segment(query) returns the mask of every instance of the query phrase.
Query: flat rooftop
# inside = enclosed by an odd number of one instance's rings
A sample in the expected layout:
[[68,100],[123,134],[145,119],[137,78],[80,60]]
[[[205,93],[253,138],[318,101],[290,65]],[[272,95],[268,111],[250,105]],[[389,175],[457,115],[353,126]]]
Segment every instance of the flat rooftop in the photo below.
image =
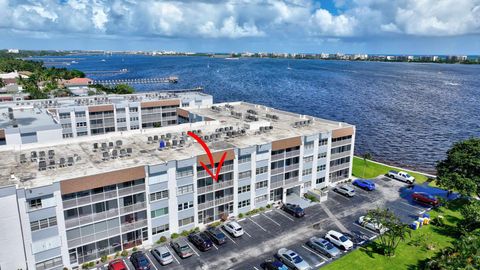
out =
[[18,128],[35,127],[48,126],[53,125],[57,125],[53,118],[46,111],[46,109],[36,108],[32,106],[28,107],[17,108],[13,108],[13,114],[14,120],[11,119],[10,116],[9,106],[3,106],[3,104],[0,104],[0,128],[4,129],[7,128],[13,128],[15,124]]
[[[218,133],[218,128],[232,127],[234,131],[245,129],[245,134],[232,137],[223,132],[218,139],[207,143],[213,152],[235,148],[243,148],[255,145],[263,144],[278,140],[305,135],[311,135],[351,126],[346,123],[330,121],[277,110],[263,106],[240,102],[229,103],[215,104],[215,109],[209,108],[191,109],[183,108],[191,113],[210,118],[206,121],[197,122],[140,131],[119,132],[66,140],[53,144],[42,144],[34,143],[15,148],[0,147],[0,186],[11,185],[28,188],[47,185],[53,182],[144,165],[162,164],[172,160],[182,160],[204,154],[204,150],[191,138],[183,134],[191,130],[201,130],[202,136]],[[30,161],[30,151],[43,151],[47,152],[52,149],[55,153],[54,159],[58,165],[59,158],[75,157],[74,165],[39,171],[39,163]],[[102,161],[102,151],[93,151],[93,143],[114,143],[118,140],[122,141],[121,149],[132,148],[131,156]],[[147,138],[156,135],[169,135],[173,139],[186,141],[183,147],[168,148],[158,151],[159,143],[149,143]],[[265,132],[259,132],[259,127],[272,125],[273,129]],[[25,154],[27,161],[23,163],[19,162],[21,154]],[[309,120],[309,124],[296,127],[298,122],[304,123]],[[276,115],[277,120],[270,117]],[[237,114],[242,112],[242,118]]]

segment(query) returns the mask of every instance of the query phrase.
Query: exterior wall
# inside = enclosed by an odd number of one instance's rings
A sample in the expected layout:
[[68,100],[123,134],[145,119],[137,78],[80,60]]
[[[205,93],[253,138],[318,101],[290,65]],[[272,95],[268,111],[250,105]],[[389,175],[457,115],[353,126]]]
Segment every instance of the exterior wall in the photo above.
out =
[[2,214],[0,217],[0,243],[2,243],[2,247],[0,250],[0,269],[27,269],[25,254],[25,250],[22,239],[22,226],[19,214],[19,209],[17,203],[16,189],[13,185],[9,187],[0,188],[0,204],[2,207]]
[[37,131],[37,141],[40,143],[49,142],[53,142],[57,141],[62,140],[62,130],[60,129],[53,129],[55,130],[51,130]]

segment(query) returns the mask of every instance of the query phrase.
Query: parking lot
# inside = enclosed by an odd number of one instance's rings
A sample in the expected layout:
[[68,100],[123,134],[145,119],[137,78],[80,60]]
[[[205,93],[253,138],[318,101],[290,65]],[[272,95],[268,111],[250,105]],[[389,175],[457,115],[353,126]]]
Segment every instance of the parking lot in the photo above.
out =
[[[367,210],[379,207],[387,208],[395,213],[403,222],[408,223],[429,209],[429,207],[413,203],[405,189],[407,184],[384,177],[380,177],[375,180],[377,189],[373,191],[366,191],[355,187],[356,195],[350,199],[333,191],[329,192],[327,201],[321,204],[316,204],[306,209],[304,218],[295,218],[279,209],[274,209],[238,220],[239,224],[243,227],[245,234],[239,238],[235,238],[223,231],[227,236],[227,243],[221,246],[214,246],[211,250],[204,252],[199,251],[193,244],[189,243],[195,254],[191,257],[186,259],[180,259],[174,251],[169,247],[170,251],[175,257],[174,262],[166,266],[161,266],[148,250],[146,253],[153,265],[152,270],[163,269],[261,269],[260,264],[266,259],[272,258],[278,250],[283,247],[293,250],[302,256],[312,267],[317,268],[332,261],[308,247],[306,243],[311,236],[324,236],[326,232],[333,229],[344,233],[351,238],[354,244],[358,245],[376,237],[377,233],[358,225],[356,221],[361,215],[365,215]],[[130,270],[134,269],[130,262],[127,262]]]

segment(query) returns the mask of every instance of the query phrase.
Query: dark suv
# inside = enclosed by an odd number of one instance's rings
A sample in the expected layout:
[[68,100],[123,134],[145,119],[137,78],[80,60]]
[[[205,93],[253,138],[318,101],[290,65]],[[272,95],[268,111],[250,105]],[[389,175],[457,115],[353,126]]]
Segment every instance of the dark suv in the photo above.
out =
[[188,236],[189,241],[193,243],[199,250],[204,251],[210,250],[212,248],[213,244],[212,242],[209,238],[205,233],[201,232],[202,233],[193,233]]
[[282,208],[284,211],[296,217],[303,217],[305,214],[304,209],[302,208],[298,205],[287,203],[283,205]]
[[224,233],[219,229],[215,227],[208,227],[205,231],[205,233],[209,236],[212,241],[219,245],[225,244],[226,242],[226,237]]
[[138,251],[131,254],[130,260],[133,265],[135,268],[135,270],[150,270],[150,263],[148,259],[147,259],[145,255],[142,251]]

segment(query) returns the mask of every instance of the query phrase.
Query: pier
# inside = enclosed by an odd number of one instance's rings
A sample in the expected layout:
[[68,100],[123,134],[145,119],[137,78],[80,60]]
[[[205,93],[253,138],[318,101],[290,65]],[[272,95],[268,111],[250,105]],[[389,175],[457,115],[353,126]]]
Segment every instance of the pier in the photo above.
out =
[[178,77],[172,76],[169,77],[155,78],[127,79],[123,79],[105,80],[94,80],[93,83],[94,84],[110,85],[125,84],[131,85],[132,84],[150,84],[171,83],[177,83],[178,81]]

